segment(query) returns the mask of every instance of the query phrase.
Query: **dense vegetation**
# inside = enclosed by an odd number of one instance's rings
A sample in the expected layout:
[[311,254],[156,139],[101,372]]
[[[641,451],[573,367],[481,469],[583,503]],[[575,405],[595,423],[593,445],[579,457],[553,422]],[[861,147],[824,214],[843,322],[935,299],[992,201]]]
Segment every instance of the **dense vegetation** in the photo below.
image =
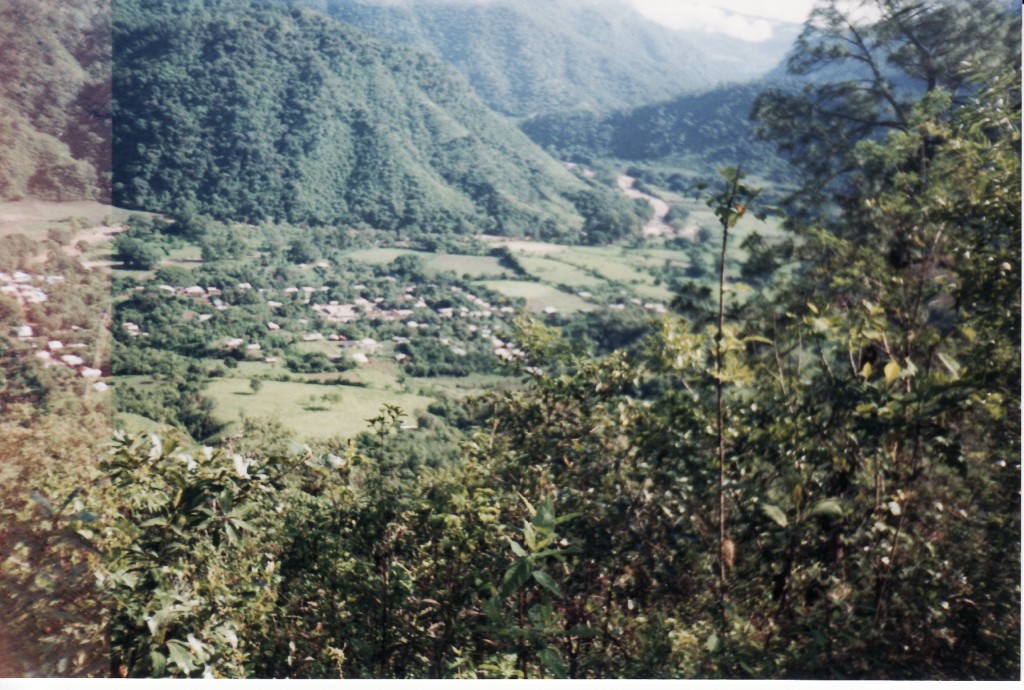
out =
[[432,52],[462,72],[482,101],[498,112],[517,117],[585,108],[610,109],[657,101],[680,93],[706,88],[723,79],[734,79],[736,75],[716,73],[694,45],[678,34],[623,8],[620,3],[605,0],[583,4],[569,0],[551,0],[541,3],[526,3],[513,0],[480,3],[439,0],[408,2],[352,2],[340,0],[308,0],[307,4],[383,38]]
[[455,72],[430,56],[380,42],[310,10],[239,2],[193,3],[118,2],[114,22],[115,98],[114,102],[115,202],[128,208],[198,212],[222,219],[320,224],[362,223],[377,228],[433,232],[532,234],[546,228],[546,234],[576,235],[583,224],[571,198],[592,186],[568,173],[513,127],[484,108]]
[[[768,93],[758,108],[765,134],[801,167],[808,149],[823,157],[788,204],[789,242],[746,234],[743,267],[735,271],[737,224],[772,211],[736,167],[698,189],[717,222],[717,269],[702,268],[703,282],[678,285],[672,312],[653,322],[609,309],[548,325],[524,316],[500,332],[514,386],[466,401],[437,399],[410,429],[403,411],[386,403],[361,435],[295,444],[290,431],[274,421],[246,420],[229,436],[181,417],[162,435],[118,434],[103,452],[72,443],[62,464],[53,419],[94,409],[52,369],[24,358],[1,358],[4,408],[22,416],[0,431],[18,442],[19,480],[0,503],[0,603],[11,619],[0,635],[0,670],[11,674],[228,677],[1020,679],[1021,81],[1019,24],[994,3],[975,3],[958,24],[948,13],[961,3],[876,0],[869,18],[847,15],[843,3],[821,0],[796,48],[794,69],[813,60],[832,74],[800,94]],[[439,310],[479,304],[457,277],[427,276],[422,259],[407,254],[371,270],[345,257],[352,244],[372,237],[343,228],[245,227],[183,214],[175,223],[134,218],[117,250],[125,260],[201,247],[201,263],[128,268],[117,280],[114,366],[159,379],[162,390],[129,402],[150,415],[200,391],[179,382],[183,367],[213,368],[247,358],[210,345],[210,335],[259,338],[301,368],[325,366],[294,342],[317,300],[398,301],[408,286]],[[94,307],[96,277],[76,261],[51,258],[47,269],[68,275],[62,299]],[[29,268],[39,249],[18,237],[5,242],[3,269]],[[844,82],[848,62],[889,66],[871,84]],[[50,309],[2,302],[11,329],[26,318],[45,321]],[[350,339],[400,326],[381,321],[331,326]],[[449,364],[438,349],[406,347],[412,363]],[[107,332],[70,319],[52,327],[84,330],[87,346]],[[497,251],[502,268],[526,274],[523,255]],[[48,458],[46,476],[30,471],[36,456]],[[895,86],[924,77],[922,86],[895,94]],[[12,334],[4,348],[31,350]],[[841,115],[864,128],[833,127]]]
[[594,158],[614,158],[630,161],[664,161],[698,170],[712,168],[724,161],[744,161],[748,169],[763,175],[781,174],[783,170],[772,146],[757,139],[747,118],[758,94],[765,88],[764,83],[722,86],[696,94],[682,95],[670,100],[609,113],[589,110],[540,116],[523,122],[521,127],[528,136],[556,156],[572,160],[588,161]]
[[110,0],[9,0],[0,9],[0,122],[0,156],[5,161],[0,174],[0,200],[31,198],[53,200],[110,198]]

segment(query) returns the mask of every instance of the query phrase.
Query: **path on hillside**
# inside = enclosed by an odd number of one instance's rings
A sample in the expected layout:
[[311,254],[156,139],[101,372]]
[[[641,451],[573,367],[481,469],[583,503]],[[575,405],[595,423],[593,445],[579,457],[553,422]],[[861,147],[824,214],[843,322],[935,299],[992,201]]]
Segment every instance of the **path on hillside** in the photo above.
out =
[[645,199],[654,211],[654,216],[642,227],[642,232],[645,237],[673,236],[677,234],[676,230],[664,221],[670,209],[669,205],[663,200],[640,191],[635,188],[635,178],[625,175],[617,177],[618,188],[630,199]]

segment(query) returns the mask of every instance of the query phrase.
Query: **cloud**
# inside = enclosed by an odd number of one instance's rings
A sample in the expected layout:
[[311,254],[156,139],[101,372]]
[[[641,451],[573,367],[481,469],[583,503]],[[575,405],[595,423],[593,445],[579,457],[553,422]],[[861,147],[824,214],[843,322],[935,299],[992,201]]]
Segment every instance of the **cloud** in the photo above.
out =
[[741,40],[752,42],[762,42],[772,38],[775,27],[782,23],[804,23],[815,0],[786,0],[771,2],[760,0],[630,0],[630,4],[641,14],[651,20],[672,28],[722,33]]

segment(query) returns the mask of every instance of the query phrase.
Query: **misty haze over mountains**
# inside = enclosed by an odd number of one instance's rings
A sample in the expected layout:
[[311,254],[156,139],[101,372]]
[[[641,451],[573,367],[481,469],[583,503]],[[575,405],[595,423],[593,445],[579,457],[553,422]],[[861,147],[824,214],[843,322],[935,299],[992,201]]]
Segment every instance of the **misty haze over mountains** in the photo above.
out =
[[743,41],[723,33],[668,28],[638,13],[627,0],[556,0],[540,3],[511,0],[305,0],[306,4],[379,37],[434,53],[465,75],[483,102],[497,111],[515,118],[578,109],[607,110],[641,105],[707,89],[725,83],[749,81],[780,63],[799,31],[799,25],[778,22],[770,40],[758,42]]

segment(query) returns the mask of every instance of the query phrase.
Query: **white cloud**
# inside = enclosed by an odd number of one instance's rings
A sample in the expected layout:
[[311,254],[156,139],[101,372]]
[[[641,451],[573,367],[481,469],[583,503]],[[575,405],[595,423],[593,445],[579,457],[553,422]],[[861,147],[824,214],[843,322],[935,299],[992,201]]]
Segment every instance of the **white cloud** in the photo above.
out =
[[633,7],[645,17],[671,28],[719,32],[745,41],[758,42],[769,40],[773,34],[774,27],[779,23],[804,23],[813,6],[815,0],[777,0],[773,2],[762,0],[629,0]]

